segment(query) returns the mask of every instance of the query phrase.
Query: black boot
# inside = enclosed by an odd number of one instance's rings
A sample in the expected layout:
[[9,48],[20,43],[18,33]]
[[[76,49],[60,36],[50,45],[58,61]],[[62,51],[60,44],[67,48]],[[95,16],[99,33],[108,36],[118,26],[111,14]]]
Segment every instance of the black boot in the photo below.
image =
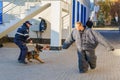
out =
[[0,43],[0,48],[3,47],[3,44]]

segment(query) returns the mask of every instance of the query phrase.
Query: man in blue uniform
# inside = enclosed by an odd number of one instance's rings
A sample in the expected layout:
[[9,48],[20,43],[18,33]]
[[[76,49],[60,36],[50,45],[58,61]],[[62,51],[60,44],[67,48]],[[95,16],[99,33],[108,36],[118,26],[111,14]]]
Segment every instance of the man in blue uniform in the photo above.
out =
[[19,63],[27,64],[26,60],[25,62],[26,53],[28,52],[28,47],[27,49],[26,42],[30,41],[28,42],[32,43],[32,41],[29,36],[29,29],[32,24],[28,21],[27,21],[24,23],[23,24],[20,28],[19,27],[15,35],[14,41],[16,45],[20,48],[20,54],[18,60]]
[[91,69],[95,69],[96,67],[96,60],[97,58],[95,54],[95,50],[98,44],[99,43],[106,47],[107,49],[111,51],[115,49],[110,45],[110,44],[102,35],[95,31],[89,28],[85,28],[82,24],[81,22],[77,22],[75,26],[77,27],[74,29],[73,30],[69,37],[67,38],[63,44],[63,49],[67,49],[73,42],[76,42],[77,49],[78,55],[78,61],[79,65],[78,65],[80,73],[84,73],[88,71],[89,65]]

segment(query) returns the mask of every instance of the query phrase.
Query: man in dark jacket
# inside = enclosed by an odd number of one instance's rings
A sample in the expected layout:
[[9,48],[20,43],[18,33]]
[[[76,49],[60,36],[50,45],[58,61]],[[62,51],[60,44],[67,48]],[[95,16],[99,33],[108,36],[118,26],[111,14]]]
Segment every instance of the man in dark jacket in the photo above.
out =
[[14,41],[16,45],[20,48],[20,54],[18,60],[19,63],[27,64],[27,62],[25,60],[26,54],[28,51],[28,49],[26,45],[26,41],[30,41],[28,42],[32,43],[32,41],[29,36],[29,28],[32,24],[28,21],[26,21],[19,29],[18,27],[17,33],[15,35]]
[[86,23],[86,25],[88,28],[92,28],[93,27],[93,23],[90,19],[90,17]]
[[46,22],[43,18],[39,17],[39,19],[41,19],[39,26],[39,30],[40,32],[44,32],[45,31],[47,27],[47,23]]
[[115,49],[109,44],[109,43],[102,35],[95,31],[89,28],[87,28],[83,27],[82,23],[81,22],[77,22],[75,26],[77,27],[74,29],[73,30],[69,37],[67,38],[63,44],[63,49],[67,49],[73,42],[76,42],[77,49],[78,55],[78,61],[79,65],[78,65],[80,73],[84,73],[88,71],[88,70],[89,65],[91,69],[95,69],[96,67],[96,59],[95,50],[98,44],[99,43],[103,45],[109,50],[111,51]]

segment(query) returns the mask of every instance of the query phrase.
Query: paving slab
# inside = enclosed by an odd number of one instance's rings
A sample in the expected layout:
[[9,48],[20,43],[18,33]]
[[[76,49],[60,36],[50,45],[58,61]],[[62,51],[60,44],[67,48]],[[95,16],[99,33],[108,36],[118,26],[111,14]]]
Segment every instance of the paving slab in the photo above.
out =
[[[18,63],[17,60],[18,54],[19,56],[19,51],[18,47],[13,44],[9,43],[8,43],[2,48],[0,48],[0,80],[120,80],[120,56],[116,56],[107,51],[106,48],[101,45],[98,46],[96,50],[97,60],[97,68],[94,70],[90,70],[86,73],[82,74],[79,73],[77,59],[78,59],[77,56],[75,44],[72,45],[68,50],[54,51],[42,51],[44,52],[40,53],[40,57],[46,62],[43,64],[38,63],[40,62],[34,61],[26,65]],[[116,49],[119,49],[120,47],[120,34],[117,32],[102,31],[101,33],[107,38]]]

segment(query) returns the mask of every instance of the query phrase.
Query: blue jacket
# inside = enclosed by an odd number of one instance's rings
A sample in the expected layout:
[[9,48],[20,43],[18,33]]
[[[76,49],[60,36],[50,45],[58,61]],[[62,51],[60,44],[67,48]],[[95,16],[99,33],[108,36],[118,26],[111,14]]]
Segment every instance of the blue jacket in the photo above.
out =
[[16,41],[19,40],[25,42],[28,40],[30,40],[29,33],[29,28],[25,25],[27,24],[23,24],[20,28],[19,27],[15,35],[15,39]]

